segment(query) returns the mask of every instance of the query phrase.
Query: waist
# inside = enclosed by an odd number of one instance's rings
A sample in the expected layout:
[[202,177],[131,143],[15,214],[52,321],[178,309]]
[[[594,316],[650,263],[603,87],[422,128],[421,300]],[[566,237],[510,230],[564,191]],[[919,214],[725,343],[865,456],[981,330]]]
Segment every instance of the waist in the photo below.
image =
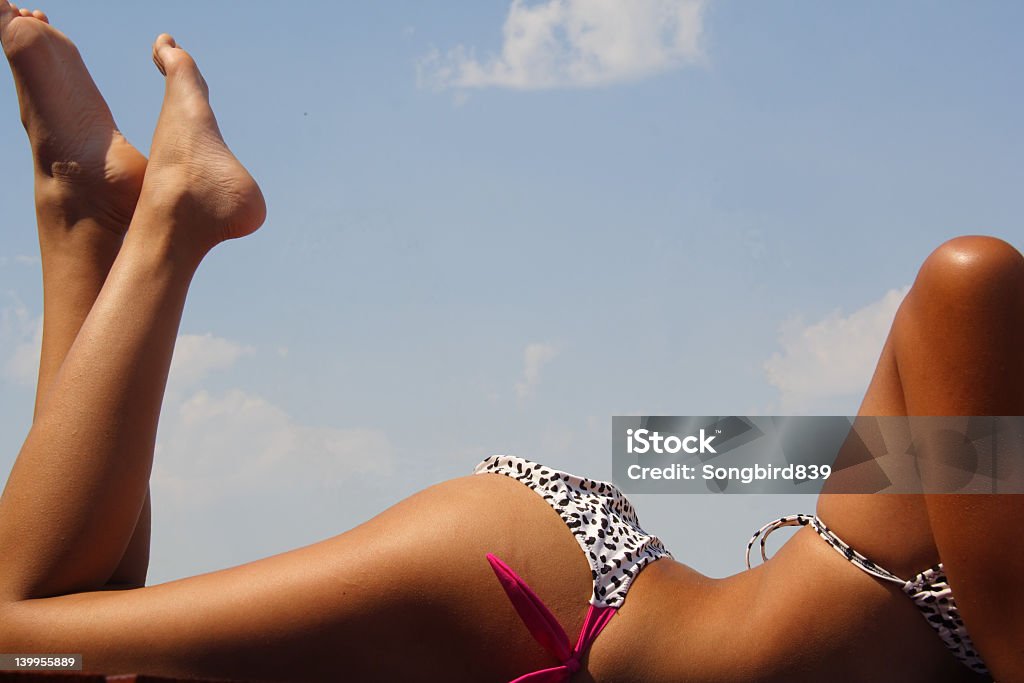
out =
[[[663,559],[648,566],[635,581],[628,600],[593,648],[591,663],[611,662],[609,672],[628,680],[671,681],[690,678],[724,683],[758,681],[893,681],[974,680],[971,673],[951,656],[898,587],[883,584],[849,564],[808,529],[802,529],[765,564],[723,579],[712,579],[674,560]],[[741,566],[742,552],[737,553],[737,567]]]

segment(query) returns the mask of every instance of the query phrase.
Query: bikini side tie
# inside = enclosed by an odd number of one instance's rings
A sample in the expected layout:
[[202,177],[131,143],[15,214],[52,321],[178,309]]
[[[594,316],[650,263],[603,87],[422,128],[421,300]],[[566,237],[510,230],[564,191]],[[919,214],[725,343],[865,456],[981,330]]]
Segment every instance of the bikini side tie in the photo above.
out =
[[766,540],[773,531],[786,526],[805,526],[809,525],[835,550],[860,569],[880,579],[897,584],[905,588],[912,584],[883,568],[852,548],[840,539],[816,516],[801,514],[796,514],[783,517],[768,523],[755,532],[747,546],[746,553],[746,563],[749,570],[751,566],[750,559],[750,552],[755,542],[760,536],[760,548],[762,560],[767,562],[766,545]]
[[487,554],[487,560],[520,617],[537,642],[562,664],[558,666],[529,673],[515,679],[510,683],[563,683],[581,668],[581,659],[616,612],[616,608],[590,606],[575,648],[570,649],[568,637],[556,618],[522,578],[500,559],[492,554]]

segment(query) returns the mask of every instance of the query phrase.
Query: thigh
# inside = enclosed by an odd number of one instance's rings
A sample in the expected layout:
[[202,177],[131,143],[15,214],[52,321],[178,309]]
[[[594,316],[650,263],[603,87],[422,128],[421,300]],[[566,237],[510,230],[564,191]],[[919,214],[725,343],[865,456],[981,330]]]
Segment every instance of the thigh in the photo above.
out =
[[[1024,309],[1024,262],[1013,248],[998,240],[985,237],[961,237],[944,243],[925,259],[912,287],[899,308],[858,414],[864,416],[941,415],[1009,415],[1024,412],[1024,354],[1022,348]],[[940,560],[935,520],[924,495],[833,495],[825,494],[819,498],[818,515],[847,542],[895,573],[910,576]],[[979,529],[969,529],[976,538]]]
[[87,670],[274,680],[422,680],[424,670],[454,680],[507,679],[554,664],[524,628],[484,558],[489,551],[499,555],[528,581],[572,635],[580,628],[592,587],[588,565],[575,539],[558,516],[539,496],[516,481],[497,475],[476,475],[437,485],[402,502],[352,531],[307,547],[226,570],[134,590],[85,593],[21,602],[4,608],[0,651],[83,652]]
[[[938,562],[938,553],[932,535],[924,497],[919,495],[851,494],[830,494],[827,487],[817,503],[817,515],[846,542],[881,565],[900,575],[910,576]],[[897,363],[895,337],[902,318],[898,314],[858,413],[862,416],[897,416],[906,414],[902,385]]]
[[[874,414],[947,415],[1024,415],[1024,258],[1013,247],[997,239],[973,236],[957,238],[940,246],[926,260],[900,309],[864,406]],[[911,574],[935,561],[921,562],[916,570],[885,556],[906,542],[905,559],[925,552],[942,561],[961,613],[984,659],[1000,680],[1013,677],[1009,672],[1024,672],[1024,628],[1019,617],[1024,606],[1024,594],[1018,578],[1024,567],[1024,553],[1019,542],[1019,523],[1024,517],[1024,495],[932,495],[920,496],[822,496],[818,513],[843,537],[883,565],[901,574]],[[887,525],[883,517],[896,508],[900,512]],[[900,499],[894,504],[885,499]]]

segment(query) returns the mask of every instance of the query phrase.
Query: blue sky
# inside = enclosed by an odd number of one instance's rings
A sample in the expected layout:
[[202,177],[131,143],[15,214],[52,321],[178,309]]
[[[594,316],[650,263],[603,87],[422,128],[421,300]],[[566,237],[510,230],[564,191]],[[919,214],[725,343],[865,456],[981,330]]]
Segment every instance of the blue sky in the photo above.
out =
[[[164,30],[193,52],[207,76],[225,138],[264,187],[270,219],[257,235],[215,250],[194,281],[163,414],[154,480],[153,582],[250,560],[341,532],[426,484],[464,474],[491,452],[509,452],[596,477],[609,477],[611,414],[848,414],[855,411],[897,303],[929,250],[953,235],[985,231],[1020,245],[1023,109],[1020,3],[743,3],[718,0],[325,3],[292,9],[273,2],[141,4],[119,0],[96,4],[53,0],[44,9],[77,43],[127,136],[145,150],[159,109],[163,83],[149,60],[149,42]],[[6,73],[0,86],[0,111],[9,129],[0,139],[0,203],[6,215],[0,246],[0,470],[7,472],[29,424],[41,296],[27,145],[19,128],[13,88]],[[782,497],[639,496],[640,517],[684,562],[716,576],[738,571],[747,535],[774,515],[810,510],[814,500]]]

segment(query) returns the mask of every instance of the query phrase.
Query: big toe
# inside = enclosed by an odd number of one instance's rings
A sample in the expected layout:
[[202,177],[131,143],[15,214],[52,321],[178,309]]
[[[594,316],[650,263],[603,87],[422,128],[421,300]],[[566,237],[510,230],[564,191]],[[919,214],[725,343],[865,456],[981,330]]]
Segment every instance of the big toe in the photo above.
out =
[[6,0],[0,0],[0,41],[8,58],[13,60],[36,43],[44,40],[53,35],[53,31],[46,26],[49,22],[48,17],[41,10],[30,11],[24,8],[20,9]]
[[12,20],[20,16],[21,16],[19,10],[9,2],[6,0],[0,0],[0,38],[2,38],[6,32],[8,26]]
[[153,60],[160,72],[166,76],[170,76],[182,71],[195,70],[196,66],[194,61],[186,51],[178,46],[174,38],[168,34],[160,34],[153,45]]
[[153,60],[159,70],[168,80],[169,85],[173,81],[181,88],[187,90],[198,90],[202,96],[207,97],[209,92],[208,87],[196,63],[189,53],[178,45],[172,36],[162,33],[153,44]]
[[9,21],[20,16],[26,18],[34,18],[48,23],[48,19],[44,12],[37,10],[31,10],[27,8],[19,8],[12,3],[3,0],[2,4],[5,6],[2,9],[4,21]]

